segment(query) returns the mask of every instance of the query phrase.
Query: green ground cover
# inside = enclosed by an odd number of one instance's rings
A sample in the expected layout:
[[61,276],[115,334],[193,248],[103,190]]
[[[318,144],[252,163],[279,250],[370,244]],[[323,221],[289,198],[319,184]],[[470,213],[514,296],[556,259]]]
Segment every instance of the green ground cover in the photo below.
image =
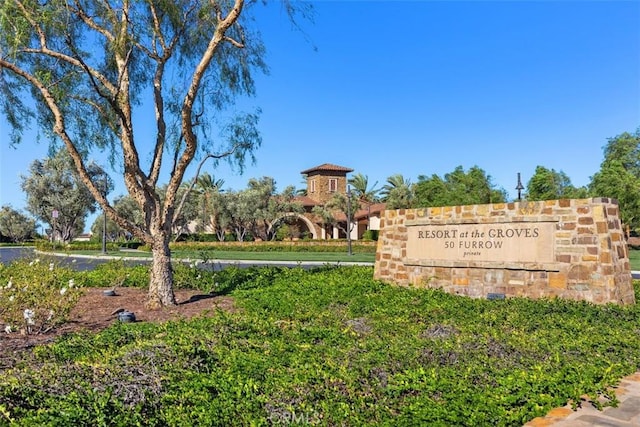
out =
[[[238,310],[232,313],[219,311],[202,318],[158,324],[118,324],[98,334],[71,335],[51,345],[37,347],[0,374],[0,425],[9,425],[11,418],[18,425],[98,425],[209,426],[298,424],[339,425],[521,426],[527,421],[569,401],[580,402],[580,396],[605,394],[620,378],[640,369],[640,308],[558,300],[505,299],[499,300],[470,299],[433,290],[394,287],[372,280],[372,267],[324,267],[309,271],[298,268],[230,268],[216,273],[204,273],[182,266],[175,271],[179,287],[196,283],[218,293],[234,296]],[[100,275],[108,276],[116,264],[76,275],[76,283],[93,286]],[[143,267],[137,267],[134,274],[127,275],[128,284],[144,286]]]

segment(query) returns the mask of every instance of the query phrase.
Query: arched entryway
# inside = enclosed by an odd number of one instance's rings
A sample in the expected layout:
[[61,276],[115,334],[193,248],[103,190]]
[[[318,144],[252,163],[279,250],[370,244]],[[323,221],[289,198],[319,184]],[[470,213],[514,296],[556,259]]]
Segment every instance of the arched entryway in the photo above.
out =
[[270,234],[274,228],[278,228],[284,224],[290,227],[290,238],[303,238],[308,237],[312,239],[317,239],[318,237],[316,228],[313,223],[305,216],[298,214],[288,214],[279,218],[272,223],[269,229]]

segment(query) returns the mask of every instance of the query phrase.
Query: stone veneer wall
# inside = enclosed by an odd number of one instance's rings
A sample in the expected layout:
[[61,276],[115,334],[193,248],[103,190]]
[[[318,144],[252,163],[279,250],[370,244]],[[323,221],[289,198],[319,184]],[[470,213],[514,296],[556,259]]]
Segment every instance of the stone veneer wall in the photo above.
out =
[[[378,240],[374,278],[399,284],[441,288],[448,292],[472,297],[521,296],[534,298],[557,297],[601,303],[634,304],[635,300],[630,271],[627,246],[620,221],[617,200],[604,198],[507,203],[385,211]],[[456,230],[456,226],[460,231],[483,227],[495,230],[501,227],[549,231],[544,243],[548,248],[534,248],[544,261],[487,259],[491,251],[484,251],[480,260],[452,258],[450,254],[438,259],[438,254],[431,246],[429,259],[415,256],[421,251],[415,242],[409,242],[409,253],[413,258],[407,257],[408,241],[418,235],[418,230]],[[445,232],[421,231],[420,238],[441,236]],[[451,236],[460,237],[465,232],[451,232]],[[546,232],[536,231],[535,236]],[[535,239],[528,239],[535,246]]]
[[[318,203],[325,203],[331,199],[335,193],[346,194],[347,190],[347,183],[346,172],[323,171],[320,173],[315,173],[307,176],[307,196]],[[330,179],[336,179],[337,183],[336,191],[330,191]],[[310,182],[315,180],[315,191],[311,193],[311,187]]]

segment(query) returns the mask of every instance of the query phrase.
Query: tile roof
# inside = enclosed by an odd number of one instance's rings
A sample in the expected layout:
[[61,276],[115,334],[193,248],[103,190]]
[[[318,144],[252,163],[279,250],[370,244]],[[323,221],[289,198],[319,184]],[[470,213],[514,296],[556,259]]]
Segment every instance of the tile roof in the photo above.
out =
[[353,169],[328,163],[326,163],[321,165],[302,171],[301,174],[308,174],[312,172],[321,171],[327,171],[344,172],[346,173],[353,172]]
[[[372,217],[376,216],[380,216],[385,209],[386,203],[376,203],[371,205],[371,211],[365,208],[353,213],[352,219],[356,221],[366,219],[371,215]],[[334,218],[339,221],[346,221],[347,219],[345,212],[337,212],[334,214]]]
[[297,196],[294,198],[294,202],[298,202],[302,204],[304,206],[315,206],[320,205],[322,204],[314,200],[307,196]]
[[361,209],[354,213],[354,219],[358,219],[357,220],[370,217],[368,215],[374,216],[377,214],[378,216],[382,214],[380,213],[386,209],[386,203],[372,203],[369,210],[366,206],[366,202],[361,204]]

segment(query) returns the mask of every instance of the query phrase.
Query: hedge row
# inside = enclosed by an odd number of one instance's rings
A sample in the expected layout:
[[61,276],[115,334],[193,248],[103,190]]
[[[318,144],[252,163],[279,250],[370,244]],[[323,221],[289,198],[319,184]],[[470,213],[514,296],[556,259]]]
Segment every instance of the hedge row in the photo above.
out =
[[[343,240],[318,241],[291,241],[281,242],[277,241],[265,242],[176,242],[171,244],[171,250],[192,251],[230,251],[253,252],[341,252],[346,251],[347,241]],[[72,242],[68,244],[54,243],[47,241],[39,241],[35,243],[38,250],[47,251],[100,251],[102,247],[102,242]],[[123,248],[150,251],[148,246],[136,241],[128,242],[107,242],[106,249],[111,252],[117,251]],[[376,241],[352,241],[352,248],[356,253],[376,253]]]
[[[304,241],[282,242],[219,242],[215,243],[201,242],[180,242],[171,244],[171,248],[175,250],[239,251],[254,252],[344,252],[348,243],[344,240],[332,240],[330,241]],[[367,242],[359,241],[351,243],[353,250],[360,253],[375,253],[376,249],[376,242]]]

